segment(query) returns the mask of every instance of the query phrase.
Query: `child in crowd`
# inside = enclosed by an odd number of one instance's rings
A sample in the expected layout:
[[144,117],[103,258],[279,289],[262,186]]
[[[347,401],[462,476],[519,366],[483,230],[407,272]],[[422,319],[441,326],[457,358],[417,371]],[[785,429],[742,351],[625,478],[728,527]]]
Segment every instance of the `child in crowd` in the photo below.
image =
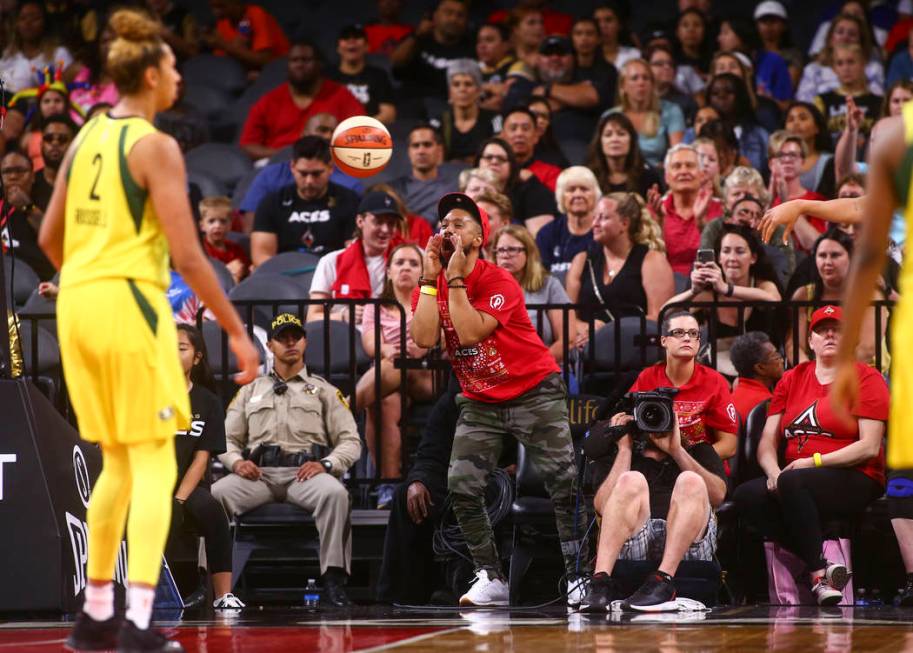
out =
[[231,274],[236,284],[247,275],[250,267],[250,260],[242,247],[226,238],[230,228],[232,207],[231,200],[226,196],[205,197],[199,204],[200,218],[199,227],[204,236],[203,241],[204,250],[207,255],[224,263]]

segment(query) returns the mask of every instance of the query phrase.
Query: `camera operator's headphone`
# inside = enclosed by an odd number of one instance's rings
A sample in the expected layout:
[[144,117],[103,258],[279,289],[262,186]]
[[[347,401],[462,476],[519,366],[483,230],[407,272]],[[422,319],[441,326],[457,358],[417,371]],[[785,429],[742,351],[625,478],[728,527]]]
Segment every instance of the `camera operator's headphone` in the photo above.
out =
[[287,382],[281,379],[275,372],[274,370],[270,372],[270,376],[274,379],[274,383],[272,389],[275,394],[280,396],[285,394],[288,390],[288,386]]

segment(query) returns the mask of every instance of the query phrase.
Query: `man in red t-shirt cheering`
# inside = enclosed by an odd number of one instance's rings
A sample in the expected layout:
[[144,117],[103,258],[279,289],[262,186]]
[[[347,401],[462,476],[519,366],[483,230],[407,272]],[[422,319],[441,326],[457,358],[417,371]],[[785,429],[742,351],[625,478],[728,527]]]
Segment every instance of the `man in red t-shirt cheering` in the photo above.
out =
[[[631,388],[632,392],[654,391],[660,388],[677,388],[672,407],[676,418],[671,432],[650,435],[643,450],[635,453],[630,434],[619,439],[616,458],[595,459],[592,470],[596,493],[593,505],[602,518],[594,573],[581,604],[582,612],[605,612],[614,600],[623,598],[612,575],[617,560],[651,560],[659,563],[657,571],[648,575],[641,587],[621,604],[624,610],[653,612],[677,610],[676,590],[672,579],[682,560],[712,560],[716,547],[716,520],[713,510],[723,502],[726,492],[725,471],[720,457],[736,453],[736,414],[725,379],[719,373],[696,362],[700,339],[699,325],[693,314],[675,310],[663,320],[661,341],[667,360],[644,370]],[[621,426],[633,421],[633,416],[620,412],[612,417],[612,426]]]
[[509,272],[478,257],[489,236],[488,215],[466,195],[452,192],[441,199],[437,208],[442,231],[429,241],[424,261],[423,277],[413,296],[412,337],[421,348],[435,346],[443,329],[447,351],[463,392],[455,399],[461,411],[453,442],[448,482],[454,510],[476,567],[476,578],[470,590],[460,598],[460,605],[508,605],[508,587],[502,571],[483,500],[489,476],[497,462],[505,439],[512,436],[522,443],[545,483],[555,508],[557,526],[569,582],[568,605],[577,606],[584,590],[577,564],[588,560],[579,512],[575,510],[576,471],[567,410],[567,392],[556,363],[529,320],[521,287]]

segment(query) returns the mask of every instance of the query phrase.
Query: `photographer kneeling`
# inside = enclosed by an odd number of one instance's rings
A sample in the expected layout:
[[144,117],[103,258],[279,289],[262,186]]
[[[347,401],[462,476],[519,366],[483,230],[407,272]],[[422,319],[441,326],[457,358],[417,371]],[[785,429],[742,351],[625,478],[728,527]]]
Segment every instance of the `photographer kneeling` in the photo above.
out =
[[[657,560],[661,563],[636,592],[622,603],[624,609],[653,612],[676,609],[676,593],[672,578],[682,560],[712,560],[716,546],[716,520],[713,510],[723,502],[726,493],[725,470],[707,431],[716,431],[716,444],[734,439],[737,426],[727,384],[718,373],[695,363],[699,336],[697,321],[688,313],[678,312],[664,320],[662,342],[668,362],[643,370],[631,390],[636,393],[667,387],[677,389],[674,399],[650,399],[651,409],[639,426],[661,432],[648,432],[634,426],[634,416],[621,412],[611,418],[611,427],[605,437],[625,431],[618,441],[614,463],[609,456],[597,457],[588,446],[587,455],[593,458],[593,478],[599,484],[593,505],[602,519],[595,568],[580,609],[585,612],[605,612],[619,595],[612,573],[616,560]],[[673,413],[666,421],[662,412]],[[639,413],[638,403],[635,395],[635,413]]]

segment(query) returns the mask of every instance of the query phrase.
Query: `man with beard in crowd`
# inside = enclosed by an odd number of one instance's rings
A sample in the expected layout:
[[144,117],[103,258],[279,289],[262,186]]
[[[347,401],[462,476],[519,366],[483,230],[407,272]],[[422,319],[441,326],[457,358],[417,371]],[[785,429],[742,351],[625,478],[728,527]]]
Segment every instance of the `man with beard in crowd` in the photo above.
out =
[[46,117],[42,131],[41,151],[44,166],[36,175],[32,190],[32,198],[35,204],[42,213],[46,210],[54,185],[57,173],[69,146],[79,129],[70,117],[62,114]]
[[322,62],[319,49],[309,41],[300,38],[290,49],[288,57],[288,80],[259,99],[252,107],[245,122],[240,139],[241,148],[254,160],[270,157],[284,146],[289,145],[301,136],[310,117],[318,113],[330,113],[340,122],[349,117],[366,113],[364,107],[343,85],[323,77],[321,69]]

